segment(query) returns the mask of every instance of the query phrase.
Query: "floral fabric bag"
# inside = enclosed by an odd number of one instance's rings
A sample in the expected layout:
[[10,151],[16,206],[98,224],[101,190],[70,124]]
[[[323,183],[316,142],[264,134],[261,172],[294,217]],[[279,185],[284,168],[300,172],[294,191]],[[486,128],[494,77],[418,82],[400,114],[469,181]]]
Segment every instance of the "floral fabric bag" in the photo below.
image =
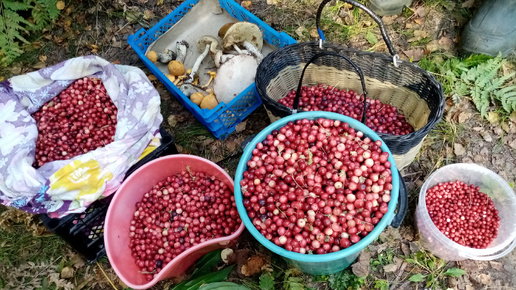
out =
[[[160,110],[160,96],[143,72],[139,68],[122,65],[115,65],[101,58],[93,56],[85,56],[71,59],[51,67],[12,78],[0,84],[0,203],[34,214],[43,213],[61,217],[68,214],[82,212],[93,202],[116,191],[121,184],[126,172],[142,155],[159,145],[159,127],[163,119]],[[113,142],[105,146],[68,160],[49,162],[36,170],[32,165],[35,158],[35,149],[38,132],[35,120],[30,116],[43,105],[56,96],[76,80],[88,76],[100,78],[118,111],[115,138]]]

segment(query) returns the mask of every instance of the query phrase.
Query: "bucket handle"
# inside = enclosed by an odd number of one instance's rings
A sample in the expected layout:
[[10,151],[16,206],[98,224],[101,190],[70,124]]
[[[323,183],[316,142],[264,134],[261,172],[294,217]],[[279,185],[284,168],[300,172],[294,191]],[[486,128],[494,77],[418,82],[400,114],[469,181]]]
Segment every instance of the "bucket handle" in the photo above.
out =
[[390,226],[394,228],[398,228],[401,224],[407,212],[408,208],[408,197],[406,185],[402,176],[401,175],[400,171],[398,169],[399,181],[399,185],[398,206],[398,211],[396,215],[394,217],[390,225]]
[[299,101],[301,97],[301,93],[302,83],[305,72],[309,65],[317,59],[324,56],[334,56],[342,58],[346,60],[354,69],[358,75],[361,82],[364,100],[364,107],[362,115],[362,123],[366,124],[367,97],[365,81],[363,73],[359,67],[352,61],[346,56],[333,52],[328,51],[324,51],[315,55],[309,60],[305,66],[302,71],[294,100],[292,113],[297,113],[299,106]]
[[[393,63],[396,68],[399,64],[399,57],[387,33],[387,31],[381,19],[368,8],[364,5],[353,0],[342,0],[342,1],[352,5],[361,9],[367,13],[378,25],[381,32],[382,37],[387,46],[390,53],[393,57]],[[321,28],[320,22],[322,11],[325,5],[332,0],[323,0],[320,5],[317,12],[316,17],[316,27],[320,38],[319,43],[320,48],[322,48],[322,45],[326,39],[323,32]]]
[[501,252],[500,253],[488,256],[472,256],[468,254],[463,254],[462,256],[468,259],[474,260],[485,261],[493,260],[498,259],[505,256],[511,252],[515,247],[516,249],[516,239],[514,239],[508,246],[506,249]]

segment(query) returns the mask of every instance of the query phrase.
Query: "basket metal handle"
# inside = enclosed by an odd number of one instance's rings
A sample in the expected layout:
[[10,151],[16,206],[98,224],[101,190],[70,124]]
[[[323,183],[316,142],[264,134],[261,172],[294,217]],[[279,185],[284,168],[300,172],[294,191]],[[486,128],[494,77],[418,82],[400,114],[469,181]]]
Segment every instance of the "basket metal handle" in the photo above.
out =
[[362,117],[362,123],[366,124],[367,99],[367,95],[365,81],[363,73],[359,67],[352,61],[347,57],[334,52],[325,51],[315,55],[309,60],[305,66],[302,71],[294,100],[293,109],[293,113],[297,113],[299,106],[299,102],[301,95],[302,82],[305,72],[309,65],[317,59],[324,56],[334,56],[342,58],[346,60],[355,70],[359,77],[361,82],[364,99],[364,107]]
[[[398,66],[399,57],[388,35],[385,27],[381,19],[368,8],[364,5],[360,3],[353,0],[340,0],[352,5],[361,9],[367,13],[378,25],[380,29],[382,37],[387,46],[390,53],[393,57],[393,63],[397,68]],[[322,48],[322,43],[326,40],[323,32],[321,28],[320,22],[322,11],[325,5],[332,0],[323,0],[320,5],[317,12],[316,17],[316,25],[317,29],[320,39],[320,45]]]

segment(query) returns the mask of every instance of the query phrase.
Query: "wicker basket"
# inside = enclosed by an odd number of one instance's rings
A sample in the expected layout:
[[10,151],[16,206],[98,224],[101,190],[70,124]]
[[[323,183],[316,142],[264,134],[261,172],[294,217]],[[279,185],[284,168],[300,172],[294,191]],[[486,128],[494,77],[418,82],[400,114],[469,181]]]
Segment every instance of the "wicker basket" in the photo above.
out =
[[[378,134],[387,145],[393,154],[397,165],[401,169],[407,166],[413,161],[420,149],[424,138],[442,117],[445,105],[444,97],[441,84],[431,74],[414,64],[399,60],[381,20],[363,5],[352,0],[343,0],[362,9],[378,23],[383,37],[392,56],[347,48],[323,42],[324,36],[319,27],[319,22],[322,9],[330,0],[324,0],[319,7],[316,21],[321,40],[317,42],[293,44],[279,49],[266,56],[258,67],[256,79],[256,87],[272,122],[298,111],[276,102],[292,91],[303,85],[311,86],[321,84],[330,85],[340,89],[351,89],[358,92],[364,91],[360,78],[353,65],[339,56],[346,56],[360,68],[364,76],[368,97],[372,99],[378,99],[383,103],[395,106],[402,112],[407,120],[414,128],[414,132],[404,135]],[[335,53],[314,60],[311,66],[307,65],[313,57],[323,52],[331,52]],[[301,80],[302,73],[306,66],[304,76]]]

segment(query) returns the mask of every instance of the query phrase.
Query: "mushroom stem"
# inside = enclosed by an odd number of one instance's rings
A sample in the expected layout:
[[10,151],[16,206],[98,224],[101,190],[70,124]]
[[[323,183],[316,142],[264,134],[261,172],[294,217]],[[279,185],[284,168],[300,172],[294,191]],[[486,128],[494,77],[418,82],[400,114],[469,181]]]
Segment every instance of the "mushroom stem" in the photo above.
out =
[[234,47],[235,51],[237,51],[238,54],[243,54],[244,52],[235,44],[233,44],[233,49]]
[[207,74],[210,75],[210,78],[206,84],[201,87],[204,89],[206,89],[211,83],[216,76],[217,75],[216,72],[212,71],[208,71]]
[[184,82],[187,83],[191,83],[194,79],[194,77],[197,72],[199,68],[201,63],[208,54],[210,47],[210,46],[208,43],[205,47],[205,49],[201,55],[197,58],[191,70],[191,72],[192,73],[188,74],[188,79]]
[[263,56],[260,51],[254,45],[248,41],[244,41],[243,44],[243,45],[249,52],[250,53],[257,58],[257,62],[259,63],[262,61],[263,57]]
[[188,45],[188,44],[185,40],[176,43],[176,60],[182,63],[184,63],[186,56]]
[[176,58],[176,53],[170,50],[166,49],[163,53],[158,52],[157,55],[157,60],[162,63],[167,64]]

